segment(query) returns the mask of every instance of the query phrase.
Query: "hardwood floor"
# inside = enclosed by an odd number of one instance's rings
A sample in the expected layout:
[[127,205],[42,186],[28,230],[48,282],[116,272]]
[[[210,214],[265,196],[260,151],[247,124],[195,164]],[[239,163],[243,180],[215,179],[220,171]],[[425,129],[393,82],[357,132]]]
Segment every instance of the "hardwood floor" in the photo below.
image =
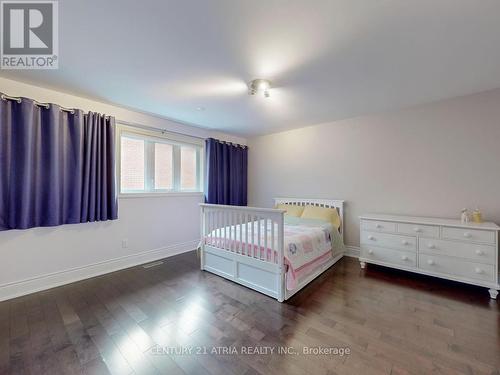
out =
[[[362,272],[356,259],[345,258],[284,304],[208,273],[199,271],[196,253],[192,252],[164,260],[164,264],[150,268],[137,267],[0,303],[0,374],[204,374],[427,374],[434,373],[457,374],[498,374],[500,365],[500,316],[498,302],[490,300],[485,289],[370,265]],[[349,348],[350,355],[303,354],[304,348]],[[277,349],[291,346],[293,354],[276,354]],[[275,350],[274,354],[242,353],[257,350]]]

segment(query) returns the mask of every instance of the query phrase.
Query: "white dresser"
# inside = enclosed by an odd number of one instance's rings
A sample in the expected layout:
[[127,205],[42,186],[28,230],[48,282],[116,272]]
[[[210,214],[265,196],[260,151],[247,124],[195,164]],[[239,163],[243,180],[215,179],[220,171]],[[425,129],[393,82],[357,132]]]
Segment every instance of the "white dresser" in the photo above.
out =
[[361,247],[360,258],[361,268],[365,268],[367,262],[381,265],[481,286],[489,288],[490,297],[495,299],[500,288],[499,281],[499,275],[498,232],[500,227],[493,223],[470,224],[464,225],[459,220],[374,214],[360,215],[360,243]]

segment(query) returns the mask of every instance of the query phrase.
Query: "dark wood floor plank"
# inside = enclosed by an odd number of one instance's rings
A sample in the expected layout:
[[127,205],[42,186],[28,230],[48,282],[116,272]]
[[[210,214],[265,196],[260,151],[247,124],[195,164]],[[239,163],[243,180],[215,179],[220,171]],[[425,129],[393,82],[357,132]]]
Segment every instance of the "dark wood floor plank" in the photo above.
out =
[[80,319],[86,332],[99,351],[101,357],[106,365],[107,369],[112,374],[122,375],[134,373],[128,362],[100,323],[95,313],[98,309],[98,303],[93,292],[94,290],[91,285],[87,285],[87,289],[82,290],[78,295],[81,300],[80,305],[81,307],[78,313]]
[[[160,265],[150,268],[136,267],[0,303],[0,374],[174,374],[250,375],[257,374],[427,374],[432,373],[455,374],[495,374],[500,366],[500,311],[498,303],[489,299],[483,289],[371,265],[363,272],[355,260],[346,257],[285,304],[206,272],[199,271],[198,260],[194,253],[187,253],[166,260]],[[311,347],[348,347],[351,354],[342,356],[304,354],[302,349]],[[243,354],[242,347],[295,348],[294,355]],[[192,348],[192,354],[174,352],[174,348]],[[230,354],[221,352],[222,348],[236,348],[238,352]]]
[[10,301],[6,301],[1,303],[0,304],[0,374],[7,373],[9,367],[10,357]]
[[114,334],[111,338],[121,353],[126,359],[133,370],[138,374],[142,374],[146,375],[153,374],[160,374],[160,373],[150,360],[131,339],[125,332]]
[[11,339],[24,336],[29,334],[29,330],[25,302],[26,297],[22,297],[13,301],[12,300],[10,311],[10,335]]
[[26,306],[25,302],[28,297],[24,296],[11,301],[10,308],[10,338],[9,342],[10,354],[10,371],[13,373],[17,373],[32,374],[31,349],[30,336]]
[[[57,306],[68,337],[81,365],[84,365],[95,360],[100,358],[99,352],[96,346],[93,342],[77,312],[77,307],[72,305],[71,298],[67,295],[71,293],[71,289],[69,289],[69,293],[65,293],[57,297]],[[72,283],[71,288],[78,288],[78,286]]]
[[46,321],[49,335],[54,351],[59,351],[64,349],[72,345],[64,326],[64,323],[60,314],[55,298],[48,294],[44,294],[41,299],[42,299],[42,307]]
[[[57,362],[57,365],[61,374],[84,374],[85,365],[81,365],[78,357],[76,352],[73,347],[69,346],[56,352],[55,353],[54,357]],[[55,371],[53,371],[48,374],[53,374],[58,373]]]
[[110,374],[105,363],[101,358],[97,358],[85,364],[83,370],[85,375],[110,375]]
[[[28,319],[28,324],[30,332],[30,346],[31,344],[30,357],[31,368],[34,374],[47,374],[60,373],[64,372],[60,365],[59,355],[54,349],[51,339],[48,323],[49,318],[45,314],[39,297],[37,294],[30,296],[32,298],[26,303]],[[72,373],[78,373],[80,368],[78,364],[71,367]],[[68,361],[64,361],[64,365],[68,365]]]

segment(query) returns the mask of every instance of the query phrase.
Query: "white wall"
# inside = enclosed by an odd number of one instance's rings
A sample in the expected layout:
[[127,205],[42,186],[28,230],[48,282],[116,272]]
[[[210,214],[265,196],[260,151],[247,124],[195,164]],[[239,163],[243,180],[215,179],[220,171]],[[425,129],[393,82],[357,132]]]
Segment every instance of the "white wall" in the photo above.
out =
[[[119,219],[115,221],[61,226],[52,228],[38,228],[21,231],[16,230],[0,232],[0,300],[76,280],[165,257],[177,253],[194,249],[199,238],[199,203],[204,200],[201,194],[181,195],[144,198],[120,198],[119,203]],[[181,124],[175,122],[122,108],[6,79],[0,78],[0,91],[8,95],[29,97],[42,102],[53,102],[66,107],[77,108],[105,113],[125,121],[181,132],[185,134],[203,137],[213,136],[225,140],[241,143],[246,143],[244,139]],[[122,248],[122,239],[128,239],[128,248]]]
[[346,244],[359,247],[359,215],[366,212],[392,213],[456,218],[463,207],[480,208],[487,219],[500,223],[500,89],[492,91],[434,103],[401,111],[340,121],[249,139],[249,205],[271,206],[273,196],[338,198],[347,200],[346,213]]

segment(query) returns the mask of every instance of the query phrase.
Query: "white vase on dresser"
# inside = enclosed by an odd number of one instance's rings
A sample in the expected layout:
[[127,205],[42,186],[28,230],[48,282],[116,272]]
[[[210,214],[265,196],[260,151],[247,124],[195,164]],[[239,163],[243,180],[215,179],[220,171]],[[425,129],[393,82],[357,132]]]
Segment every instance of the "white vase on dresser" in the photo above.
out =
[[490,297],[496,299],[500,289],[499,280],[499,268],[498,233],[500,227],[493,223],[477,223],[462,224],[460,220],[375,214],[360,215],[360,259],[361,268],[365,268],[366,263],[371,263],[485,287],[489,289]]

